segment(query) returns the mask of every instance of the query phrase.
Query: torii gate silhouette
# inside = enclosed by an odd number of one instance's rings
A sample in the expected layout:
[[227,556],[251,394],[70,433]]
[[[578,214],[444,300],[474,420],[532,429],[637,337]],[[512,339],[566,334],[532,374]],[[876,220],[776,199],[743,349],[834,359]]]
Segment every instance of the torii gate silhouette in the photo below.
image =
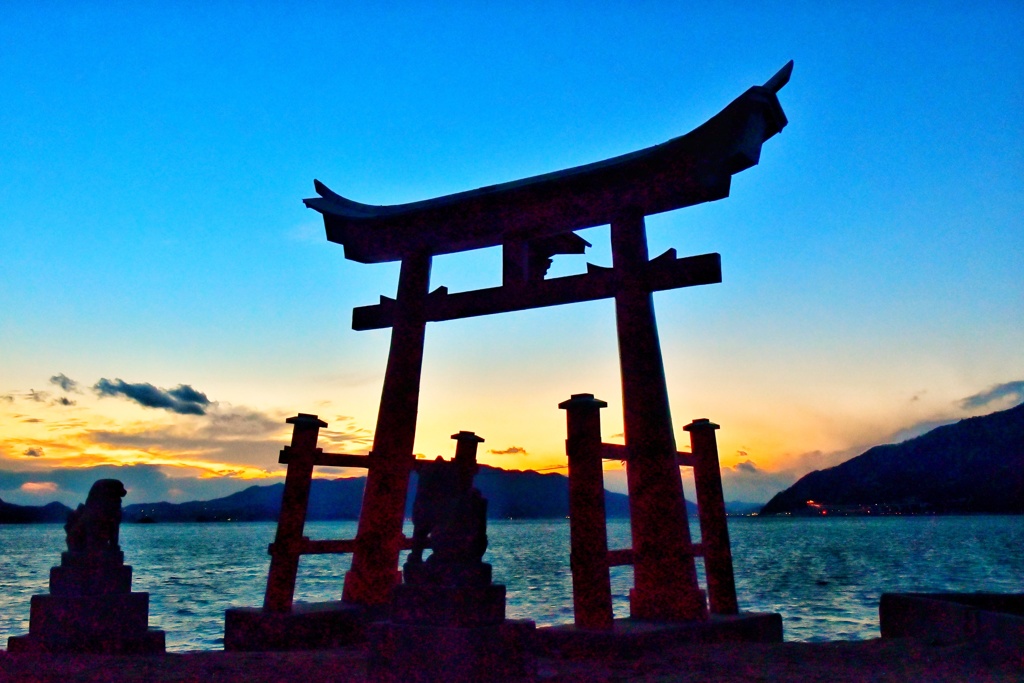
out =
[[[698,586],[651,292],[721,282],[719,253],[677,258],[674,248],[654,259],[649,259],[644,217],[729,196],[731,176],[758,163],[762,145],[788,123],[777,97],[793,71],[791,61],[762,86],[754,86],[693,132],[653,147],[589,165],[400,206],[371,206],[347,200],[315,180],[318,196],[303,202],[323,215],[328,240],[343,245],[345,258],[361,263],[402,262],[396,298],[353,309],[354,330],[393,328],[372,450],[365,462],[368,472],[356,540],[344,547],[353,551],[352,566],[345,579],[342,602],[370,607],[388,604],[395,582],[400,550],[408,543],[402,532],[407,487],[414,464],[414,447],[426,323],[614,297],[621,374],[635,575],[630,611],[635,618],[664,621],[702,619],[708,614],[703,592]],[[503,251],[503,284],[499,287],[451,294],[443,287],[428,291],[432,256],[499,245]],[[588,266],[587,274],[544,279],[552,255],[583,252],[589,244],[573,231],[610,224],[613,267]]]

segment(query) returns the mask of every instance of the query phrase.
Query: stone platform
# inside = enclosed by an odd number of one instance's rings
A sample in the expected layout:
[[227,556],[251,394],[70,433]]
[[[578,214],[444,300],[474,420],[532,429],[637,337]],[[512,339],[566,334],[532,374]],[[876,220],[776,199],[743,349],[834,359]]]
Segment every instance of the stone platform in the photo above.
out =
[[375,623],[368,630],[369,645],[367,669],[371,680],[377,683],[447,682],[469,683],[499,681],[533,680],[535,661],[530,648],[536,624],[531,620],[505,620],[498,624],[468,627],[411,624]]
[[879,607],[881,638],[915,637],[940,646],[966,642],[975,643],[987,651],[1013,656],[1020,660],[1024,655],[1024,594],[974,593],[886,593],[881,596]]
[[274,612],[259,608],[233,608],[226,610],[224,649],[228,651],[273,651],[330,649],[364,641],[366,637],[366,627],[371,620],[386,618],[386,614],[379,614],[360,606],[352,605],[339,601],[313,603],[295,602],[290,612]]
[[783,631],[781,615],[776,613],[741,613],[737,615],[713,615],[706,621],[669,623],[645,621],[628,618],[614,620],[612,629],[607,631],[577,628],[574,624],[568,624],[537,628],[533,640],[536,653],[543,656],[579,658],[608,657],[626,659],[633,659],[646,653],[684,644],[736,642],[759,643],[782,643]]

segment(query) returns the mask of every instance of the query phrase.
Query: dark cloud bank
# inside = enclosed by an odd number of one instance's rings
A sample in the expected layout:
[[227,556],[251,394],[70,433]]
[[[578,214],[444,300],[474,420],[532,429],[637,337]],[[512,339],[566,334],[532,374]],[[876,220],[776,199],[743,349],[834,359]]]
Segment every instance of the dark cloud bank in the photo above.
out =
[[102,377],[93,387],[98,395],[114,397],[121,396],[145,407],[164,409],[178,414],[195,415],[204,415],[211,402],[205,394],[188,385],[182,384],[173,389],[162,389],[148,383],[127,383],[120,379],[110,380]]

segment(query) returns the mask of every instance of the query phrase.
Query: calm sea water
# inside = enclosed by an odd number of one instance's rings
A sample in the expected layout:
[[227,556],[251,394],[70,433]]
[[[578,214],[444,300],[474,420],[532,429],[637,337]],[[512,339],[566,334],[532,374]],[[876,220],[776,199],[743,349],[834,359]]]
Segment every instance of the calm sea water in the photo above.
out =
[[[1024,591],[1024,517],[978,516],[974,517],[906,517],[810,519],[733,518],[729,521],[740,605],[743,610],[781,612],[787,640],[848,640],[878,637],[878,597],[885,591]],[[128,563],[134,567],[134,590],[151,592],[150,625],[167,631],[168,650],[221,649],[225,608],[261,605],[269,561],[266,549],[277,527],[272,523],[123,525],[121,542]],[[493,564],[495,581],[508,586],[508,617],[533,619],[541,625],[572,621],[571,577],[568,562],[569,530],[567,521],[491,521],[489,528],[490,547],[485,560]],[[5,647],[7,636],[27,632],[30,595],[47,592],[49,567],[58,563],[65,537],[60,525],[0,525],[0,647]],[[296,599],[314,601],[338,599],[350,556],[311,556],[302,560]],[[622,566],[611,571],[615,616],[626,616],[633,569]],[[316,522],[306,525],[310,538],[350,538],[355,532],[355,522]],[[610,548],[629,547],[629,522],[612,521],[609,525]]]

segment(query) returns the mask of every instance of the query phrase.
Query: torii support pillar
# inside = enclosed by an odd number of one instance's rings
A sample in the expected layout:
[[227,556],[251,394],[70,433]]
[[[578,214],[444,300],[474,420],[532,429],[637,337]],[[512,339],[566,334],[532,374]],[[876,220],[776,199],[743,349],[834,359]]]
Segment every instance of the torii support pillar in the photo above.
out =
[[372,607],[389,605],[393,587],[400,579],[398,560],[403,540],[402,529],[408,483],[414,460],[413,451],[417,418],[426,322],[424,306],[429,284],[431,257],[427,254],[416,254],[402,259],[390,348],[359,521],[351,570],[346,575],[342,601]]
[[469,431],[461,431],[450,436],[457,442],[456,451],[454,458],[457,468],[470,471],[470,476],[475,475],[478,469],[477,460],[476,461],[478,445],[486,440]]
[[296,416],[288,418],[286,422],[293,425],[293,434],[289,452],[290,456],[275,541],[271,547],[271,560],[264,602],[264,610],[274,612],[288,612],[292,609],[294,593],[303,540],[304,525],[306,520],[313,470],[315,462],[319,429],[328,425],[314,415],[301,413]]
[[738,607],[717,445],[715,432],[720,426],[702,417],[683,428],[690,433],[696,494],[699,513],[710,609],[713,614],[738,614]]
[[646,282],[645,273],[649,260],[643,212],[631,210],[611,222],[611,241],[614,269],[620,275],[615,304],[623,400],[625,441],[629,454],[627,469],[634,556],[634,589],[630,592],[631,617],[659,622],[707,619],[705,593],[699,588],[680,474],[676,462],[676,452],[666,382],[651,292]]
[[600,411],[607,403],[597,399],[591,394],[576,394],[558,405],[567,412],[567,434],[566,447],[569,471],[569,503],[571,542],[570,564],[573,578],[574,621],[578,628],[602,630],[610,630],[613,626],[613,612],[608,557],[607,533],[604,497]]

